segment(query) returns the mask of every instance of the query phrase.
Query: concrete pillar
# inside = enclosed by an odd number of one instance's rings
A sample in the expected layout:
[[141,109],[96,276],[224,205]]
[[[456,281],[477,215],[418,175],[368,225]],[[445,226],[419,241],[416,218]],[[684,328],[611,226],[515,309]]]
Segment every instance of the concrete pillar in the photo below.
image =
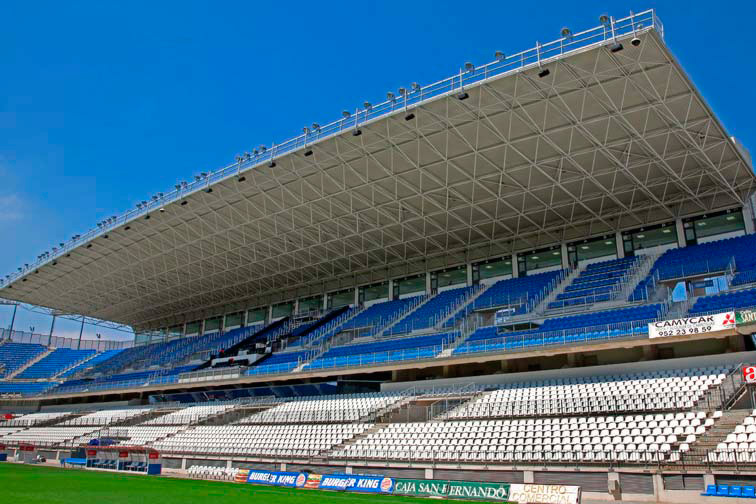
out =
[[715,477],[712,473],[707,473],[703,475],[704,490],[708,485],[715,485],[716,483]]
[[182,326],[182,330],[181,337],[185,337],[187,333],[186,334],[187,324],[185,321]]
[[187,466],[187,460],[186,458],[182,458],[181,461],[181,468],[182,470],[186,470],[187,469],[186,464]]
[[566,243],[562,243],[561,246],[561,252],[562,268],[566,269],[570,267],[569,263],[567,245]]
[[287,464],[284,462],[283,461],[280,465],[280,471],[285,472],[286,470]]
[[428,480],[434,479],[434,469],[432,468],[425,468],[425,479],[430,479]]
[[518,258],[517,253],[513,253],[512,256],[511,260],[512,264],[512,277],[516,279],[519,275],[518,264]]
[[388,299],[393,301],[394,297],[394,281],[393,279],[389,279],[388,284],[389,282],[388,289]]
[[682,248],[686,246],[685,234],[682,219],[678,218],[675,220],[676,232],[677,230],[678,246]]
[[468,287],[473,285],[473,267],[472,263],[467,263],[466,266],[466,273],[467,283]]
[[246,327],[248,318],[248,309],[244,309],[242,312],[240,323],[240,327]]
[[231,460],[227,460],[226,463],[226,468],[231,469],[232,467],[232,462]]
[[533,484],[534,482],[534,472],[531,470],[527,470],[523,471],[523,483],[528,484]]
[[653,474],[652,477],[653,479],[654,495],[656,502],[660,502],[660,499],[664,491],[664,487],[663,478],[661,474]]
[[[607,489],[614,500],[621,500],[621,488],[619,484],[619,473],[609,471],[608,474],[608,489]],[[612,489],[616,489],[616,491],[611,491]]]
[[268,309],[268,316],[267,321],[269,322],[272,320],[273,316],[273,305],[270,305]]
[[328,302],[328,295],[326,292],[323,296],[322,304],[323,310],[327,310],[328,308],[327,304]]
[[296,314],[300,313],[299,312],[299,299],[296,299],[294,302],[293,312]]
[[756,232],[754,222],[754,210],[752,205],[752,201],[750,198],[748,202],[742,209],[745,231],[748,234],[752,234]]
[[354,296],[354,306],[359,306],[359,287],[355,287]]
[[351,466],[347,466],[346,468],[345,466],[345,474],[353,474],[353,468]]
[[425,273],[426,277],[426,294],[430,294],[432,292],[431,289],[431,272],[427,272]]
[[622,234],[619,230],[615,234],[615,239],[617,252],[617,257],[620,258],[624,258],[625,256],[624,245],[623,241]]

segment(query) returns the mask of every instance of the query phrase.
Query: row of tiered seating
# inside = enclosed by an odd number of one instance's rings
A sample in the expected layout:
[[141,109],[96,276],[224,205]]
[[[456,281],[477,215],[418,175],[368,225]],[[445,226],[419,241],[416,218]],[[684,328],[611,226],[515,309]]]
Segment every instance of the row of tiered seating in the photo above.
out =
[[16,445],[22,443],[29,443],[36,446],[55,447],[72,447],[87,443],[96,437],[98,430],[94,427],[32,427],[0,438],[0,444],[11,444]]
[[[640,282],[629,298],[630,301],[638,301],[647,299],[647,292],[653,284],[655,276],[661,280],[666,280],[722,272],[726,270],[730,263],[734,259],[737,272],[743,272],[756,270],[756,255],[752,253],[756,245],[756,235],[752,234],[739,237],[725,239],[698,245],[694,245],[666,250],[657,260],[646,279]],[[756,278],[749,273],[742,277],[740,282],[747,283],[748,278]]]
[[59,373],[93,356],[97,352],[94,350],[78,350],[66,348],[58,348],[53,351],[17,375],[16,378],[21,379],[49,379],[54,377]]
[[306,365],[304,369],[313,369],[354,366],[377,364],[396,361],[433,358],[442,351],[445,346],[453,342],[458,335],[454,333],[447,333],[424,336],[393,339],[386,339],[373,342],[332,347],[319,357]]
[[28,344],[22,343],[6,342],[0,346],[0,378],[7,376],[36,358],[47,350],[45,346],[37,344]]
[[142,425],[187,425],[208,419],[209,418],[226,412],[235,406],[231,404],[219,404],[217,405],[193,406],[176,411],[147,421]]
[[20,416],[0,423],[0,426],[4,427],[13,426],[17,426],[30,427],[38,424],[50,422],[64,417],[70,414],[70,412],[43,412],[39,413],[32,413]]
[[124,446],[144,446],[173,435],[185,429],[186,425],[160,426],[142,426],[109,428],[105,433],[111,438],[120,440],[117,444]]
[[47,391],[47,393],[62,394],[131,387],[145,386],[151,384],[177,383],[179,374],[194,370],[197,366],[192,365],[166,369],[150,370],[100,376],[94,379],[84,379],[86,378],[67,380],[56,387]]
[[537,329],[521,331],[500,332],[497,327],[491,326],[479,328],[454,350],[455,354],[509,350],[534,346],[581,343],[603,339],[622,338],[647,334],[647,323],[664,316],[667,310],[665,305],[653,304],[586,314],[548,319]]
[[471,402],[465,404],[448,414],[448,418],[496,418],[517,416],[613,412],[645,410],[650,411],[675,409],[682,410],[691,408],[710,388],[718,386],[725,378],[727,370],[723,368],[675,370],[612,376],[585,377],[504,385],[500,389],[483,395]]
[[73,376],[77,373],[90,369],[118,355],[122,350],[119,349],[115,350],[107,350],[99,353],[90,359],[79,364],[69,369],[60,375],[60,378],[67,378]]
[[689,312],[690,315],[694,315],[712,312],[721,312],[753,307],[756,307],[756,289],[741,290],[723,293],[715,295],[702,297],[697,300]]
[[515,461],[572,461],[599,462],[615,460],[642,461],[662,459],[674,450],[688,451],[690,445],[715,422],[704,413],[682,415],[680,420],[671,413],[666,415],[649,415],[594,417],[570,417],[521,420],[485,420],[452,422],[396,423],[360,439],[333,454],[337,458],[510,462]]
[[278,423],[346,422],[357,421],[401,399],[402,395],[384,394],[376,393],[372,394],[351,394],[298,398],[278,405],[270,409],[256,413],[237,422],[237,424]]
[[57,385],[57,382],[0,382],[0,395],[11,395],[32,396],[40,394],[52,388]]
[[475,287],[461,287],[442,291],[434,296],[415,310],[410,313],[387,330],[384,334],[403,334],[415,331],[434,327],[453,312],[458,310],[461,304],[475,291]]
[[577,305],[590,304],[614,299],[623,280],[638,262],[638,258],[634,257],[616,259],[589,264],[565,289],[562,293],[558,294],[555,301],[549,303],[549,308],[558,308]]
[[245,374],[249,375],[287,372],[292,370],[302,363],[307,361],[312,356],[312,352],[304,351],[291,351],[289,352],[277,352],[259,361],[246,371]]
[[102,410],[91,413],[72,419],[63,422],[58,425],[62,426],[105,426],[120,423],[140,416],[150,411],[150,408],[131,408],[129,409],[122,409]]
[[371,428],[374,424],[362,423],[343,424],[279,425],[199,426],[177,434],[164,440],[154,443],[154,448],[162,452],[212,454],[236,454],[248,456],[278,456],[301,457],[316,456]]
[[315,346],[328,341],[332,337],[340,330],[342,325],[360,310],[357,308],[351,307],[322,326],[312,331],[305,333],[299,338],[288,345],[292,348],[306,346]]
[[753,410],[749,416],[745,417],[743,421],[735,427],[733,431],[727,435],[723,442],[717,444],[716,449],[709,452],[708,457],[710,462],[724,463],[745,462],[756,462],[756,410]]
[[415,296],[407,298],[382,302],[371,305],[342,325],[339,330],[343,331],[353,329],[366,329],[364,336],[369,336],[378,334],[382,329],[395,320],[404,313],[411,309],[423,300],[424,296]]
[[557,270],[515,278],[500,280],[489,287],[473,302],[473,309],[477,310],[498,307],[510,307],[515,308],[515,314],[522,314],[527,313],[529,306],[538,300],[543,298],[561,282],[565,274],[565,270]]

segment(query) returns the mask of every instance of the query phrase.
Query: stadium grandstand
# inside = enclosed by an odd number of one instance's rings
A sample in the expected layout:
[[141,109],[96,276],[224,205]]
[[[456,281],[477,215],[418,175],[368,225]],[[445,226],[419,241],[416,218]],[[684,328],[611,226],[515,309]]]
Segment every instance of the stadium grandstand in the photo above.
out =
[[[748,150],[729,135],[665,42],[663,26],[652,10],[620,18],[601,17],[601,25],[581,32],[563,31],[561,39],[478,66],[471,63],[453,77],[425,86],[414,84],[285,143],[255,149],[232,164],[151,199],[130,212],[103,222],[0,282],[1,298],[134,327],[134,343],[90,342],[3,330],[0,345],[0,444],[12,459],[23,460],[25,446],[55,462],[69,459],[84,446],[115,445],[124,453],[159,453],[163,469],[188,477],[233,480],[241,469],[331,475],[378,474],[396,481],[422,480],[579,487],[583,499],[640,502],[720,502],[726,497],[754,497],[756,474],[756,240],[753,199],[756,179]],[[90,467],[116,469],[116,460],[88,460]],[[141,458],[130,470],[149,471]]]

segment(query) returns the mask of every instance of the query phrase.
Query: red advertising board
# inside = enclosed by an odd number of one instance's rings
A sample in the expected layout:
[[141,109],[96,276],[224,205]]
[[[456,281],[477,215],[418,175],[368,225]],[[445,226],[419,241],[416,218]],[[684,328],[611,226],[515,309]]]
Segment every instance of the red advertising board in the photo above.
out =
[[756,366],[743,366],[743,376],[746,383],[756,383]]

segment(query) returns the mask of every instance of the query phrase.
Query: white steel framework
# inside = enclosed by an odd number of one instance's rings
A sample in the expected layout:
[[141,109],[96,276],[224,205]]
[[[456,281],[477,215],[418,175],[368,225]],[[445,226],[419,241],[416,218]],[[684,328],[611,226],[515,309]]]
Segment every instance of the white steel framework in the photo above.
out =
[[[221,177],[201,179],[197,188],[185,189],[103,229],[24,272],[0,289],[3,297],[146,328],[156,328],[237,310],[476,259],[496,256],[744,204],[753,190],[754,174],[749,162],[726,132],[663,42],[659,22],[651,12],[561,39],[558,52],[548,57],[543,45],[535,49],[537,58],[499,73],[472,68],[441,94],[410,103],[410,98],[373,118],[366,111],[364,123],[351,116],[335,130],[310,142],[309,132],[293,151],[263,160],[244,158]],[[569,50],[580,36],[591,42]],[[594,41],[588,35],[596,30],[603,35]],[[635,22],[645,14],[645,27]]]

